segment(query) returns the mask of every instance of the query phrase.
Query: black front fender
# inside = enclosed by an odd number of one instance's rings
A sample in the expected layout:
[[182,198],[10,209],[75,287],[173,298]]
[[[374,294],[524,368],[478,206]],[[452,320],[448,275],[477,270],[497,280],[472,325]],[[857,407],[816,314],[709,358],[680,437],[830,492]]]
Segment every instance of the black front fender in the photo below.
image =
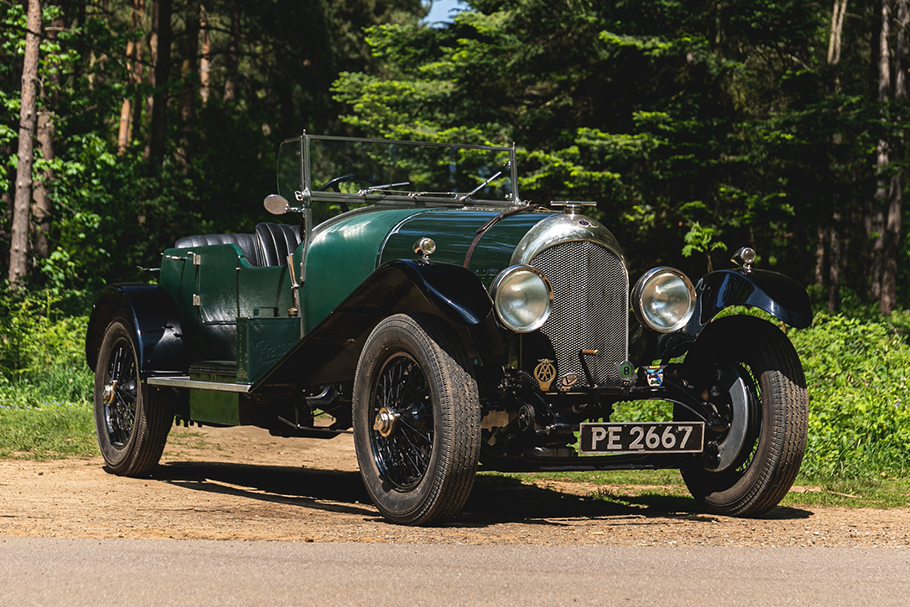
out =
[[787,324],[796,328],[805,328],[811,324],[813,316],[808,295],[805,289],[793,279],[778,273],[761,270],[753,270],[748,273],[737,270],[720,270],[709,274],[701,278],[695,288],[697,298],[695,311],[684,332],[694,337],[723,309],[733,306],[741,305],[761,309]]
[[183,335],[176,306],[167,291],[156,285],[124,285],[106,286],[93,307],[86,335],[86,357],[89,367],[94,371],[106,327],[117,312],[122,311],[132,322],[139,350],[139,373],[143,378],[153,373],[179,373],[185,371],[185,361]]
[[639,363],[657,359],[667,359],[682,355],[722,309],[734,306],[748,306],[763,310],[787,324],[796,328],[805,328],[811,324],[813,316],[808,295],[803,287],[793,279],[775,272],[756,270],[746,273],[739,270],[720,270],[701,277],[696,286],[696,304],[694,313],[688,324],[678,332],[670,334],[657,334],[638,325],[630,336],[630,357]]
[[444,319],[453,329],[471,358],[489,359],[502,354],[503,346],[492,311],[492,302],[477,276],[463,267],[444,263],[426,263],[409,260],[393,260],[381,266],[310,332],[258,381],[254,388],[264,384],[291,382],[318,385],[352,380],[362,347],[370,333],[383,318],[400,313],[430,314]]

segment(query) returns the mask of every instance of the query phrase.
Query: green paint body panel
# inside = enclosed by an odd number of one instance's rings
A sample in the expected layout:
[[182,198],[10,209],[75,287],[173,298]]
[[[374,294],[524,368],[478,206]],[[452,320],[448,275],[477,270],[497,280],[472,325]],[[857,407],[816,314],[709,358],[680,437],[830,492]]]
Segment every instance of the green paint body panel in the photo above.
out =
[[238,342],[237,383],[254,383],[299,341],[299,321],[298,317],[282,318],[248,318],[242,317],[237,319]]
[[[240,395],[236,393],[194,389],[190,389],[190,415],[192,420],[202,422],[225,425],[240,425],[239,404]],[[192,378],[208,381],[216,382],[233,383],[233,377],[213,374],[194,374]]]
[[[388,238],[381,255],[380,264],[394,259],[414,257],[412,246],[421,237],[431,237],[436,243],[436,251],[431,257],[433,261],[463,265],[465,258],[478,229],[502,210],[464,208],[460,209],[434,209],[411,217],[400,223]],[[531,227],[553,213],[521,213],[498,220],[483,236],[472,256],[470,268],[487,287],[501,270],[509,266],[511,257],[517,245]]]
[[[293,304],[288,266],[258,267],[251,266],[240,248],[233,244],[196,247],[189,249],[167,249],[162,259],[161,286],[170,293],[177,305],[184,329],[205,358],[214,359],[237,359],[237,318],[258,316],[287,317]],[[199,305],[194,304],[194,295],[198,295]]]
[[[418,208],[385,209],[357,214],[340,221],[331,222],[314,230],[312,241],[307,250],[305,282],[301,290],[301,304],[306,332],[314,327],[322,320],[376,269],[380,250],[387,235],[397,224],[408,217],[426,211]],[[299,268],[300,250],[295,255],[295,260]],[[406,257],[413,260],[414,256],[412,249]]]

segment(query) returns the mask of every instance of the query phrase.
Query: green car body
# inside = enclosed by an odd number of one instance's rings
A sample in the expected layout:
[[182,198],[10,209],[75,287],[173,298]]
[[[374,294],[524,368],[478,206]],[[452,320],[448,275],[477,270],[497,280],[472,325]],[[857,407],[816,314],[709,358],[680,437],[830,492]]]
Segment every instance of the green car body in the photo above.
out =
[[[255,233],[184,236],[163,253],[158,285],[113,285],[102,294],[93,310],[86,342],[87,363],[96,371],[95,402],[99,443],[110,470],[120,474],[146,474],[157,462],[171,422],[262,426],[275,435],[329,438],[353,430],[364,482],[380,512],[395,523],[424,524],[457,514],[466,499],[478,465],[505,471],[678,467],[695,497],[707,509],[730,514],[754,514],[774,506],[793,482],[805,444],[805,382],[792,346],[774,326],[750,317],[712,322],[721,309],[740,304],[759,308],[796,327],[812,322],[806,291],[784,276],[751,268],[755,253],[742,249],[738,269],[710,273],[695,285],[673,268],[654,268],[632,286],[619,242],[601,222],[583,214],[584,203],[565,202],[542,208],[519,201],[515,148],[304,136],[286,141],[279,162],[279,194],[266,198],[266,207],[292,222],[259,224]],[[658,424],[610,424],[614,402],[651,399],[674,402],[674,418]]]

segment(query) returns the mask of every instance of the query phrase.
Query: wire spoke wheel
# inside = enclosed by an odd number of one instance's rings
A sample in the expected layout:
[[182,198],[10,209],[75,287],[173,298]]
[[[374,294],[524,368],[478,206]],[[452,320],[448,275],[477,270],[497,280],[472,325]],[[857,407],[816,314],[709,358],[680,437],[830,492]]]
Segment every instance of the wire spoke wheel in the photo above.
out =
[[431,523],[452,516],[462,508],[473,485],[480,451],[480,411],[477,384],[463,349],[447,325],[432,317],[401,314],[381,321],[367,339],[359,360],[354,383],[353,421],[355,445],[360,471],[366,488],[380,512],[391,522],[415,525]]
[[[376,421],[370,434],[373,452],[382,475],[399,490],[407,491],[414,488],[423,478],[429,466],[433,445],[433,413],[426,378],[419,366],[410,356],[399,354],[386,362],[379,375],[373,405],[373,416]],[[389,423],[385,424],[382,415],[388,416]]]
[[118,475],[139,476],[146,474],[157,464],[163,451],[173,417],[172,404],[158,392],[140,380],[136,340],[131,321],[122,314],[114,316],[105,330],[95,370],[94,409],[98,443],[108,470]]
[[118,449],[122,449],[127,445],[135,424],[137,393],[137,379],[132,346],[128,339],[121,336],[115,342],[105,380],[103,400],[105,425],[111,445]]

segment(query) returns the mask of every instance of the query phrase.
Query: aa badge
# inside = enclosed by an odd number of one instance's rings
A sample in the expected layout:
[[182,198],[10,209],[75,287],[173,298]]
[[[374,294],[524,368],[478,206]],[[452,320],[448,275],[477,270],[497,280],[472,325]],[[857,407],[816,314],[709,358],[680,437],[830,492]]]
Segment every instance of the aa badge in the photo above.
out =
[[534,376],[538,383],[541,391],[545,392],[549,391],[551,385],[556,375],[556,370],[553,364],[554,361],[549,359],[539,359],[539,363],[534,370]]

